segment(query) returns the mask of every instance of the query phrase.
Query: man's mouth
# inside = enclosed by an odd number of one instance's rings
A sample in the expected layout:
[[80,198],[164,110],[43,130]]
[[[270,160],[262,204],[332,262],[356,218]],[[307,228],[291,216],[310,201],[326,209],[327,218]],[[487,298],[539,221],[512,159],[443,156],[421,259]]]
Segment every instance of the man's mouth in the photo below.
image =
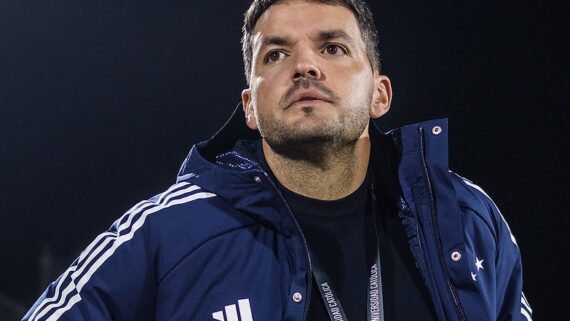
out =
[[284,109],[286,109],[294,105],[307,102],[327,102],[331,103],[332,101],[331,99],[324,95],[316,91],[312,90],[313,91],[299,91],[298,93],[294,94],[291,100],[291,103]]

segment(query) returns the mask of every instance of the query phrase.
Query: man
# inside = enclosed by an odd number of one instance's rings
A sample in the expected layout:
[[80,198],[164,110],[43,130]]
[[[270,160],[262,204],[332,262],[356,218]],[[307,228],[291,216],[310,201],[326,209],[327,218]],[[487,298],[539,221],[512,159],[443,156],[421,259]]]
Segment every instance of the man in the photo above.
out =
[[94,241],[58,280],[51,285],[27,314],[23,320],[491,320],[531,320],[531,310],[522,293],[521,259],[515,240],[497,208],[479,187],[447,170],[447,127],[444,119],[404,127],[384,135],[368,121],[387,113],[393,96],[389,79],[380,73],[376,31],[370,11],[362,1],[255,0],[246,14],[242,41],[248,89],[242,91],[242,111],[238,108],[226,126],[210,140],[194,146],[179,173],[177,183],[152,199],[137,204]]

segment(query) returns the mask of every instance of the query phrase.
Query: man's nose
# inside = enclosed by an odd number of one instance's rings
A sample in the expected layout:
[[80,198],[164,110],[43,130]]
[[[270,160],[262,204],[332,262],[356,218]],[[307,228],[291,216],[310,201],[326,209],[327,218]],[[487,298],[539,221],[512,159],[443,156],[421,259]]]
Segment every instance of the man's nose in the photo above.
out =
[[317,80],[321,80],[322,74],[317,62],[317,53],[313,52],[310,48],[306,48],[302,49],[299,49],[296,55],[295,63],[292,75],[292,80],[295,82],[302,78],[307,78]]

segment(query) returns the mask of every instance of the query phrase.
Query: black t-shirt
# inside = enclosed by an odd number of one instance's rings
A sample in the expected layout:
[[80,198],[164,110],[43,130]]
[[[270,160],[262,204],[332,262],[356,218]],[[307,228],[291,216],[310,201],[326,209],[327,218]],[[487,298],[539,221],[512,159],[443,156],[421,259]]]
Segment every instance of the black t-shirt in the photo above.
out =
[[[374,245],[375,236],[373,227],[372,213],[366,210],[368,191],[367,184],[363,184],[354,193],[340,200],[328,201],[307,198],[282,188],[283,193],[300,225],[304,235],[311,250],[312,260],[317,259],[329,278],[349,321],[350,320],[366,320],[366,312],[369,269],[372,264],[373,256],[377,249]],[[313,282],[308,320],[330,320],[314,277]]]
[[[331,281],[332,285],[345,312],[348,320],[366,320],[367,312],[367,296],[370,268],[373,263],[377,249],[372,207],[368,206],[372,201],[369,184],[366,180],[354,193],[340,200],[326,201],[308,198],[293,192],[281,186],[282,191],[300,225],[311,251],[311,255],[315,255]],[[385,320],[418,321],[436,320],[431,300],[411,254],[403,228],[395,212],[385,213],[390,206],[376,206],[383,209],[384,213],[377,213],[381,259],[381,273]],[[307,321],[330,320],[323,300],[313,277],[313,287]]]

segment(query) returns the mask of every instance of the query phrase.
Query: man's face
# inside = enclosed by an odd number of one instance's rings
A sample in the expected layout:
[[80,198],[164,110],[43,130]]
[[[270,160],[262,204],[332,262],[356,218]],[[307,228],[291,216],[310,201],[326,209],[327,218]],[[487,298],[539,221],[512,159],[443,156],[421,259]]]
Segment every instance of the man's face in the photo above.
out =
[[277,3],[267,9],[257,22],[253,35],[253,52],[250,88],[241,93],[248,126],[253,129],[258,129],[271,148],[286,144],[326,141],[339,144],[354,143],[365,131],[370,117],[378,117],[388,110],[391,95],[389,80],[371,67],[357,22],[352,12],[343,6],[329,5],[295,0]]

